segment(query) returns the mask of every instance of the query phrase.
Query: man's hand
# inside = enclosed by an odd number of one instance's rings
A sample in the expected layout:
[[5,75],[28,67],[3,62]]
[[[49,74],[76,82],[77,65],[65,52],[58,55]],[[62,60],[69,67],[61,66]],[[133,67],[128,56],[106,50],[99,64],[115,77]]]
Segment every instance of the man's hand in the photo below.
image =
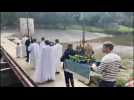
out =
[[93,71],[97,69],[97,68],[96,64],[93,63],[91,67],[91,68]]
[[123,66],[121,66],[118,68],[125,70],[126,70],[128,69]]

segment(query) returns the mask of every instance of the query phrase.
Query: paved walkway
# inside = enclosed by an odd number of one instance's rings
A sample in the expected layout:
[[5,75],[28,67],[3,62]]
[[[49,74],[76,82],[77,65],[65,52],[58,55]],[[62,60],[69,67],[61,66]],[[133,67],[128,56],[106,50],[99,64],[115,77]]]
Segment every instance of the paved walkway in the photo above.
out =
[[[16,58],[16,51],[15,47],[16,49],[16,44],[12,42],[5,37],[1,37],[1,44],[3,47],[11,56],[21,67],[28,76],[33,80],[34,80],[34,73],[35,71],[32,66],[25,61],[25,58]],[[58,75],[56,75],[56,80],[52,82],[47,83],[40,85],[37,86],[42,87],[65,87],[64,73],[63,72],[62,67],[61,69],[61,73]],[[75,87],[87,87],[86,85],[75,79]]]

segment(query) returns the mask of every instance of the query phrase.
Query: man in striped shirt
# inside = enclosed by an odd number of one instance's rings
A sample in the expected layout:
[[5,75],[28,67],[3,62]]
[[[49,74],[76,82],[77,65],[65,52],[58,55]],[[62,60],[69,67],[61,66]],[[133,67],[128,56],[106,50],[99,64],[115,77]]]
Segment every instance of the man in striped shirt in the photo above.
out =
[[100,64],[97,68],[95,64],[92,65],[92,69],[97,72],[101,74],[102,74],[102,79],[99,83],[99,87],[114,87],[116,82],[116,78],[118,73],[120,70],[120,68],[122,68],[121,64],[121,60],[120,56],[119,56],[116,54],[112,52],[112,51],[114,47],[115,46],[111,43],[113,42],[105,42],[103,45],[103,53],[107,54],[102,58],[102,59]]

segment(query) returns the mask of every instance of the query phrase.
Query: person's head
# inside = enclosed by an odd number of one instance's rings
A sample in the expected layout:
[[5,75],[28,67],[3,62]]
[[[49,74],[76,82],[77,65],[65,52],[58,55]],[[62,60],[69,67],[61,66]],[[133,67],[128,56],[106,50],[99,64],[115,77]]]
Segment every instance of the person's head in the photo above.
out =
[[17,45],[20,45],[20,43],[17,43]]
[[59,43],[59,39],[57,39],[56,38],[55,43]]
[[43,37],[42,36],[41,41],[45,41],[45,38]]
[[108,41],[106,41],[105,43],[104,41],[103,47],[102,51],[103,49],[103,53],[107,53],[106,54],[111,52],[113,50],[114,46],[112,42]]
[[50,43],[49,40],[46,40],[45,43],[47,45],[51,44]]
[[68,44],[67,49],[72,49],[73,47],[73,45],[72,44]]
[[33,43],[37,42],[36,41],[36,39],[33,39]]
[[50,47],[51,46],[54,46],[54,42],[49,42]]

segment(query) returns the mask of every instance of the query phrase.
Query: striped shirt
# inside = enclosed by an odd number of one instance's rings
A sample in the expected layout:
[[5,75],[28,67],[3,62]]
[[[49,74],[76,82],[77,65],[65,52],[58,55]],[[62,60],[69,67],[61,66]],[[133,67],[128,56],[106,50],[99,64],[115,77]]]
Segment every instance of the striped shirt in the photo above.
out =
[[101,74],[102,74],[102,76],[103,80],[108,81],[116,81],[116,79],[117,75],[120,70],[119,70],[121,66],[121,58],[117,55],[113,53],[110,53],[106,55],[102,58],[101,63],[99,67],[97,67],[97,72]]

